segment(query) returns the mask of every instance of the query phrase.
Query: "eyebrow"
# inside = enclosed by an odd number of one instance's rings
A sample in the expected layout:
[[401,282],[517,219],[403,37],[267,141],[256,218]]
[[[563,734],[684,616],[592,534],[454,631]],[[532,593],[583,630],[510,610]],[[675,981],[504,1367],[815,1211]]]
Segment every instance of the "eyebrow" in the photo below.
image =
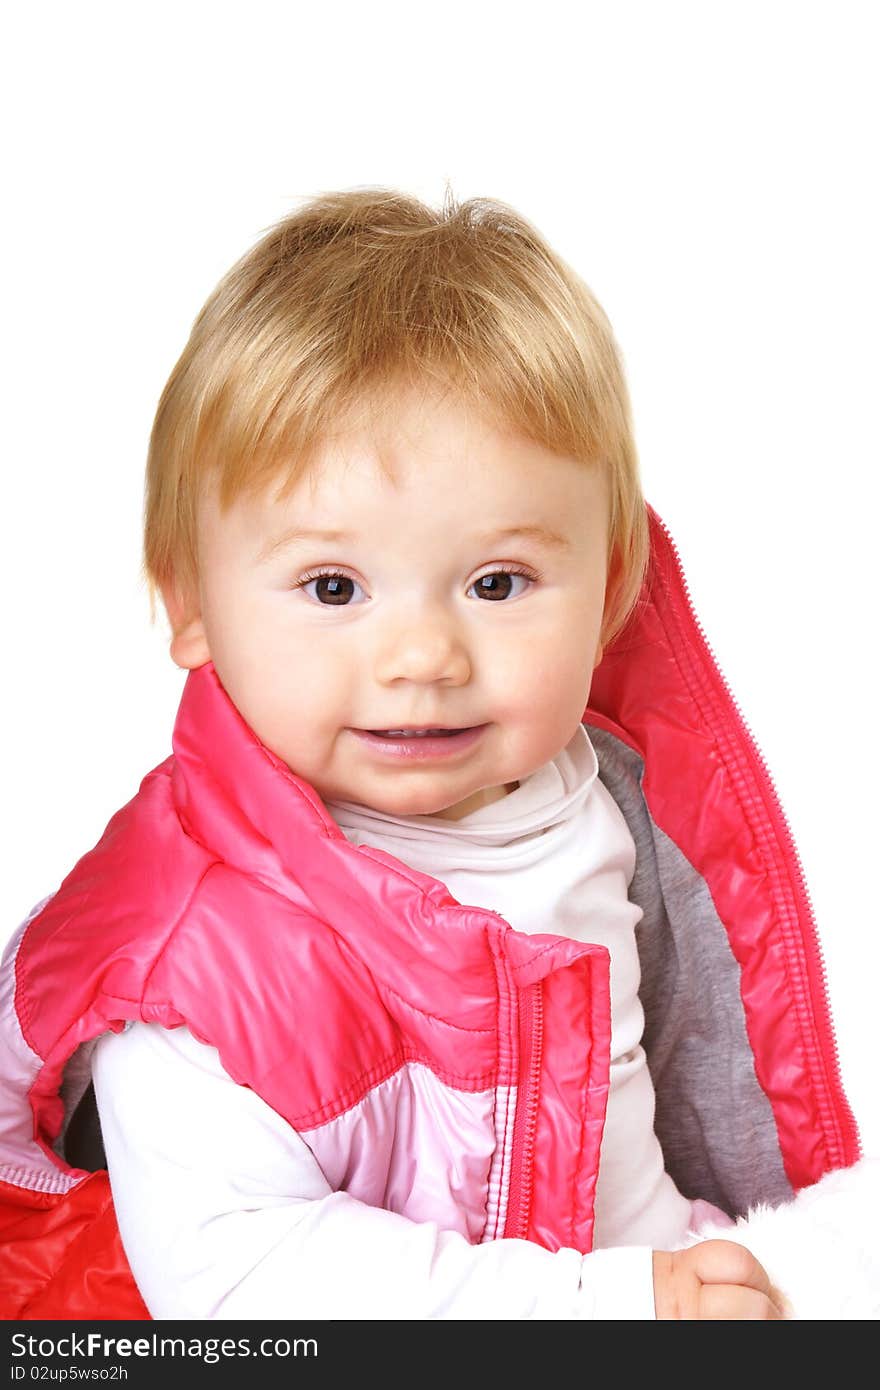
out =
[[294,528],[285,532],[279,537],[271,541],[259,551],[258,558],[259,563],[265,562],[279,551],[297,543],[305,541],[326,543],[345,542],[350,542],[356,539],[355,533],[339,530]]
[[525,525],[508,527],[481,534],[478,538],[479,544],[489,544],[511,540],[527,540],[534,541],[549,547],[560,549],[568,549],[571,545],[569,539],[548,527],[541,525]]
[[[476,539],[479,545],[490,545],[510,541],[532,541],[554,549],[570,549],[571,544],[568,539],[550,528],[542,525],[523,525],[507,527],[480,534]],[[301,542],[338,543],[350,543],[358,538],[355,532],[338,530],[293,528],[269,543],[259,552],[258,561],[263,564],[279,551]]]

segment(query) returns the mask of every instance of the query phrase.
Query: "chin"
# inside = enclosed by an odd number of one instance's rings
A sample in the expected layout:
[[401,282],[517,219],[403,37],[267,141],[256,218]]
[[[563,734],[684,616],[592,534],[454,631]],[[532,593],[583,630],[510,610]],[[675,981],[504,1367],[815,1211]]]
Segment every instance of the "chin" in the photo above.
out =
[[402,788],[389,791],[385,789],[370,800],[368,792],[363,799],[364,804],[384,813],[397,816],[440,815],[475,797],[479,797],[479,792],[467,790],[451,796],[440,793],[435,789]]
[[384,799],[381,806],[377,805],[374,809],[381,809],[387,814],[399,816],[434,815],[440,815],[457,805],[462,798],[449,799],[427,796],[416,796],[410,795],[405,797]]

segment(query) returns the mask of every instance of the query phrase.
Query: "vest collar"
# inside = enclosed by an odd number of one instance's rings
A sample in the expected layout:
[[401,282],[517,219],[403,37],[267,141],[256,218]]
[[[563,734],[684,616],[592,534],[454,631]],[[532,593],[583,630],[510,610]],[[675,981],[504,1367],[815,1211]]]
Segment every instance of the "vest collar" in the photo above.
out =
[[187,677],[173,735],[172,787],[176,811],[185,830],[224,862],[262,882],[303,911],[339,926],[342,935],[351,940],[369,938],[372,966],[383,979],[398,974],[401,958],[417,973],[420,967],[444,971],[452,981],[471,969],[495,971],[492,961],[503,937],[503,950],[520,985],[528,984],[598,949],[561,938],[531,937],[516,933],[496,913],[459,904],[441,882],[374,848],[351,846],[311,786],[296,775],[259,740],[234,707],[210,662]]

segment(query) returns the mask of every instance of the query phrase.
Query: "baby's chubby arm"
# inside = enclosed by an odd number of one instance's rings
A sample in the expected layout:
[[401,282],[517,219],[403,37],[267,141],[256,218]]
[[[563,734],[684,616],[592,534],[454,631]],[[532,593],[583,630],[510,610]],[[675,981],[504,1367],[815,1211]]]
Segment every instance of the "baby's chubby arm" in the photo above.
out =
[[774,1289],[764,1268],[745,1246],[721,1238],[702,1241],[684,1250],[669,1252],[654,1251],[653,1259],[655,1308],[657,1320],[782,1320],[785,1316],[784,1300],[778,1291]]
[[361,1201],[345,1190],[333,1190],[308,1143],[247,1086],[237,1085],[222,1068],[215,1048],[200,1043],[185,1029],[140,1023],[99,1040],[91,1061],[115,1208],[124,1247],[143,1298],[153,1318],[519,1319],[638,1320],[655,1318],[651,1250],[646,1247],[605,1249],[586,1256],[573,1249],[548,1250],[525,1240],[500,1239],[472,1245],[463,1234]]

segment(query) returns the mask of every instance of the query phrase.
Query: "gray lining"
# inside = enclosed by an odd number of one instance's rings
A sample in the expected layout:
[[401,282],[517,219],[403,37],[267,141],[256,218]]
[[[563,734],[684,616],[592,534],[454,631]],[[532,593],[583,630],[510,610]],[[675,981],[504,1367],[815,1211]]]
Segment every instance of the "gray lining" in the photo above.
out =
[[775,1206],[794,1195],[784,1171],[772,1108],[755,1075],[753,1053],[747,1037],[740,988],[740,970],[706,884],[673,841],[652,822],[641,788],[644,766],[640,756],[609,732],[587,725],[599,762],[599,775],[623,813],[637,846],[637,861],[629,896],[644,912],[636,933],[642,969],[641,997],[646,1017],[644,1043],[657,1096],[655,1128],[664,1151],[667,1169],[685,1195],[710,1201],[735,1216],[761,1201]]

